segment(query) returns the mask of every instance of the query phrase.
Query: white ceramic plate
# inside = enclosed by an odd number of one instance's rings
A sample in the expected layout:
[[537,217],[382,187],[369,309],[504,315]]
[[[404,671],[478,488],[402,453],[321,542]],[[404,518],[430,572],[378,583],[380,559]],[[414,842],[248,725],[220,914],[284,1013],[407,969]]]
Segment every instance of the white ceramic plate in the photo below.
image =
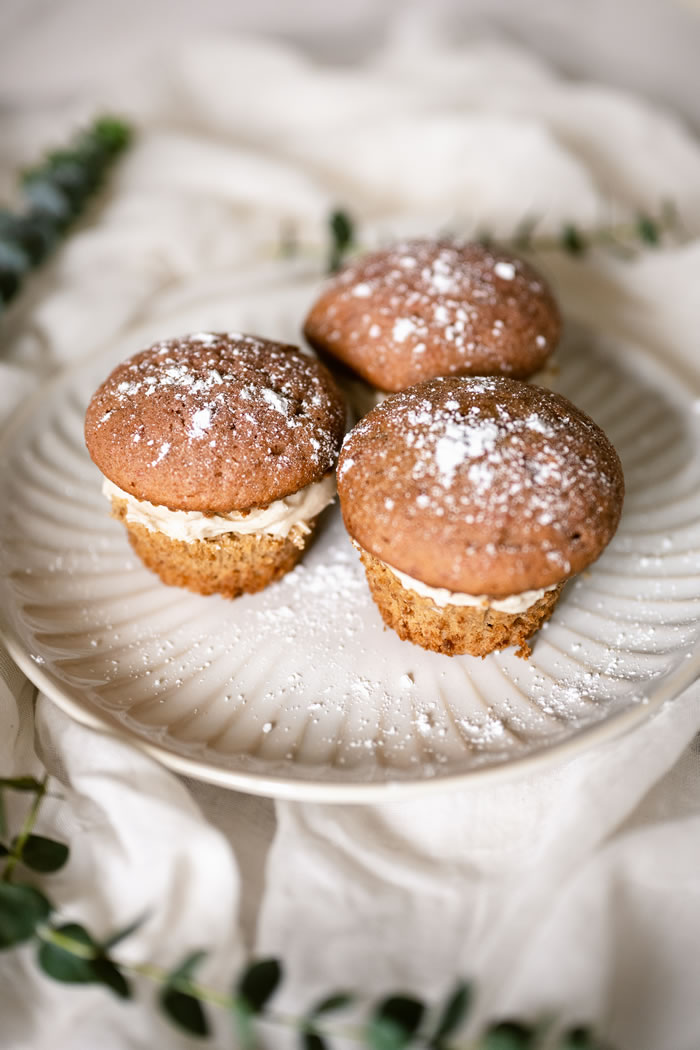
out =
[[[100,493],[100,477],[83,447],[82,424],[87,399],[114,364],[158,333],[147,330],[41,390],[7,434],[1,449],[2,634],[12,654],[33,681],[72,715],[89,724],[120,732],[181,772],[219,784],[273,796],[351,802],[404,796],[511,773],[581,749],[636,724],[695,677],[700,663],[700,465],[695,458],[700,420],[693,410],[694,394],[637,348],[613,346],[579,333],[569,337],[561,354],[559,387],[602,425],[620,452],[626,472],[627,498],[619,533],[598,563],[568,586],[550,624],[539,635],[529,662],[508,651],[482,659],[429,654],[384,630],[336,510],[327,511],[319,538],[301,567],[261,594],[229,602],[167,588],[138,563]],[[226,303],[207,311],[211,327],[226,326],[291,337],[314,289],[302,282],[270,293],[247,292],[243,306]],[[168,332],[184,330],[184,315],[170,318]]]

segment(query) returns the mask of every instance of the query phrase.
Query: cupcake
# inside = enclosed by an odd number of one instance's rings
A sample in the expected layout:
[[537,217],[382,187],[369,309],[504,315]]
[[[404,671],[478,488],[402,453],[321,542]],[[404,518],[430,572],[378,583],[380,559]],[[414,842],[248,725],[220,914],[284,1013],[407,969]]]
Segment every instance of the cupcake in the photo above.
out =
[[339,373],[340,381],[349,384],[348,393],[359,411],[367,410],[388,392],[400,391],[432,377],[448,375],[501,375],[525,380],[544,368],[560,337],[561,323],[557,306],[543,278],[528,264],[504,250],[474,242],[412,240],[366,256],[350,264],[333,279],[311,309],[303,326],[306,339]]
[[86,413],[85,438],[89,454],[104,476],[103,492],[111,501],[113,515],[125,524],[131,544],[143,562],[165,582],[203,594],[218,593],[230,598],[260,590],[292,569],[308,545],[318,515],[335,497],[334,469],[345,428],[344,401],[327,370],[297,348],[248,335],[201,333],[159,342],[118,366],[94,394]]
[[625,487],[618,455],[599,427],[565,398],[547,390],[503,377],[473,378],[448,377],[431,380],[388,397],[355,426],[345,440],[338,467],[339,498],[345,525],[362,558],[372,595],[386,624],[407,640],[439,653],[481,655],[515,645],[520,656],[529,656],[528,640],[551,615],[566,580],[595,561],[617,530]]

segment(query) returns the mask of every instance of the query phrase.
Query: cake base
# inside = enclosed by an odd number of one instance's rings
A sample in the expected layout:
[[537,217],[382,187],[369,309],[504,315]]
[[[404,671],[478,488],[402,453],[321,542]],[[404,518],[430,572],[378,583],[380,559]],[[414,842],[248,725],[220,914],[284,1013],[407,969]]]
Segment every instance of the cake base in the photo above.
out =
[[542,598],[524,612],[512,614],[475,606],[438,606],[432,600],[406,588],[385,564],[366,551],[361,551],[361,557],[372,596],[386,625],[392,628],[402,640],[406,640],[432,651],[451,656],[465,654],[484,657],[494,651],[514,646],[518,647],[516,655],[527,659],[531,651],[528,640],[553,613],[565,581],[543,594]]
[[311,531],[306,533],[294,526],[288,537],[281,538],[268,535],[251,535],[228,533],[219,537],[188,542],[173,539],[164,534],[126,520],[126,502],[113,500],[111,513],[125,525],[131,546],[144,564],[166,584],[181,587],[202,595],[218,594],[231,599],[261,590],[290,571],[298,562],[312,538],[315,520],[306,523]]

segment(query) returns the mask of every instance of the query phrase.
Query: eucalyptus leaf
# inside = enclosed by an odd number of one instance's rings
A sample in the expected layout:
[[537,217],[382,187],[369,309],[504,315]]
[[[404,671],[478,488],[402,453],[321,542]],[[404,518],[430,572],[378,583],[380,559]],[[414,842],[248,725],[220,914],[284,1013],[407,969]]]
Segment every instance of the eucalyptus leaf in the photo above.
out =
[[85,949],[85,954],[78,954],[68,948],[49,940],[43,940],[38,950],[38,961],[43,972],[55,980],[65,983],[94,983],[97,979],[93,968],[94,956],[98,949],[92,937],[84,927],[75,923],[69,923],[56,928],[55,932],[61,936],[69,939]]
[[575,225],[571,224],[566,224],[562,229],[560,237],[561,244],[565,251],[573,255],[580,255],[584,253],[587,247],[586,241],[583,235]]
[[368,1041],[373,1050],[398,1050],[408,1044],[419,1028],[425,1012],[425,1006],[421,1001],[409,996],[394,995],[385,999],[378,1004],[368,1023],[366,1032]]
[[280,964],[276,959],[270,958],[252,963],[243,974],[238,983],[237,993],[249,1006],[253,1013],[261,1013],[278,986],[282,976],[282,969]]
[[67,923],[55,928],[50,934],[44,936],[38,952],[39,965],[46,974],[56,980],[66,983],[98,983],[106,986],[120,998],[129,998],[131,994],[129,984],[117,964],[103,953],[101,947],[84,927],[76,923]]
[[112,990],[119,998],[126,999],[131,998],[131,987],[123,973],[116,963],[112,960],[100,955],[93,961],[92,966],[95,980]]
[[107,951],[123,941],[133,934],[144,922],[148,916],[147,912],[144,913],[125,926],[115,932],[101,942],[102,950]]
[[303,1050],[327,1050],[328,1044],[321,1034],[315,1029],[311,1028],[307,1028],[300,1033],[300,1040]]
[[114,116],[103,116],[96,121],[92,130],[93,138],[110,153],[118,153],[128,146],[132,138],[132,130],[126,122]]
[[6,303],[10,301],[15,295],[19,289],[20,281],[18,274],[14,270],[0,266],[0,301]]
[[34,935],[37,926],[48,918],[51,912],[51,905],[47,898],[37,890],[27,885],[17,885],[7,882],[0,882],[0,949],[8,948],[28,940]]
[[170,986],[178,983],[186,983],[190,981],[193,976],[196,969],[206,956],[206,951],[202,950],[195,950],[190,953],[168,974],[167,982]]
[[349,993],[342,992],[338,992],[323,999],[314,1006],[309,1012],[310,1017],[315,1017],[332,1012],[344,1009],[352,1005],[356,997]]
[[407,1045],[411,1038],[400,1025],[388,1018],[372,1016],[368,1021],[365,1030],[365,1039],[370,1050],[400,1050]]
[[235,1030],[237,1036],[238,1046],[243,1050],[251,1050],[256,1044],[255,1032],[253,1023],[254,1015],[250,1007],[246,1001],[238,997],[233,1000],[232,1009]]
[[455,1032],[463,1022],[467,1015],[471,1000],[471,985],[461,980],[452,991],[446,1001],[431,1040],[432,1046],[439,1046],[444,1040]]
[[160,996],[160,1002],[163,1009],[170,1019],[178,1026],[191,1034],[202,1037],[208,1036],[209,1027],[203,1007],[196,997],[188,993],[179,990],[167,984],[162,990]]
[[479,1045],[479,1050],[533,1050],[537,1036],[536,1030],[515,1021],[504,1021],[490,1026],[481,1038]]
[[637,219],[637,232],[642,241],[650,245],[657,246],[660,240],[660,231],[657,222],[649,216],[645,214],[640,214]]
[[342,264],[345,255],[354,242],[354,223],[345,210],[337,209],[330,214],[329,221],[329,229],[331,240],[328,268],[330,273],[336,272]]
[[30,174],[24,181],[24,193],[35,209],[48,214],[65,224],[74,216],[74,208],[66,193],[51,179],[50,175],[38,174]]
[[31,260],[28,254],[23,247],[13,240],[0,236],[0,268],[15,272],[19,276],[25,273],[31,266]]
[[[22,848],[21,859],[26,866],[35,871],[42,873],[52,873],[61,869],[67,861],[69,854],[69,849],[66,844],[38,835],[29,835]],[[14,847],[17,843],[17,838],[13,842]]]
[[34,214],[32,212],[17,218],[12,237],[28,255],[34,267],[43,260],[53,247],[58,237],[58,225],[52,217],[41,213]]
[[597,1038],[590,1029],[582,1026],[577,1026],[562,1033],[559,1037],[556,1044],[556,1050],[603,1050],[603,1044],[599,1042]]

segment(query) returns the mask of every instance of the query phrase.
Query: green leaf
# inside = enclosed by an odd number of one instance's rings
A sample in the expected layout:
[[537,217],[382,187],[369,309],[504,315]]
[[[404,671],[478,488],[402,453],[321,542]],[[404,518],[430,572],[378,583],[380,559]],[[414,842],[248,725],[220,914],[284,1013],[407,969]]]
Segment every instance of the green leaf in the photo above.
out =
[[74,217],[74,208],[65,192],[51,179],[50,175],[30,173],[25,177],[23,185],[25,195],[37,211],[49,214],[63,224],[67,223]]
[[282,970],[280,964],[276,959],[271,958],[255,962],[248,967],[238,982],[237,993],[249,1006],[252,1012],[256,1014],[262,1012],[267,1002],[275,991],[282,977]]
[[42,941],[38,954],[38,962],[44,973],[58,981],[66,983],[93,983],[96,979],[93,967],[94,956],[97,952],[97,947],[92,937],[84,927],[74,923],[69,923],[56,928],[56,933],[75,942],[85,950],[85,955],[76,952],[47,940]]
[[455,1032],[465,1019],[471,1002],[471,985],[461,980],[455,987],[447,999],[431,1040],[432,1046],[437,1046],[444,1040]]
[[344,1009],[351,1005],[355,1001],[355,997],[349,993],[341,992],[330,995],[315,1005],[309,1012],[309,1016],[313,1018],[327,1013]]
[[18,275],[14,270],[0,266],[0,301],[7,303],[15,296],[19,289],[20,285],[20,280]]
[[144,922],[148,916],[147,911],[134,920],[102,941],[101,946],[104,951],[107,951],[123,941],[133,934]]
[[167,981],[169,985],[173,985],[177,983],[186,983],[190,981],[193,976],[196,969],[207,954],[205,950],[195,950],[188,954],[180,964],[172,970],[168,976]]
[[603,1044],[599,1042],[596,1036],[589,1028],[581,1026],[577,1026],[564,1032],[560,1035],[556,1045],[556,1050],[603,1050]]
[[561,231],[560,239],[562,247],[570,254],[575,255],[580,255],[584,253],[587,247],[587,244],[582,233],[572,224],[566,224]]
[[47,898],[33,887],[3,882],[0,885],[0,949],[12,947],[29,939],[34,935],[37,926],[48,918],[51,911],[51,905]]
[[94,122],[91,133],[95,140],[110,153],[115,154],[126,148],[132,140],[133,135],[131,127],[122,119],[112,116],[105,115]]
[[490,1026],[481,1039],[478,1050],[532,1050],[535,1044],[536,1031],[518,1022],[510,1021],[504,1021]]
[[317,1030],[312,1028],[307,1028],[300,1033],[300,1040],[303,1050],[327,1050],[328,1043]]
[[[99,945],[84,927],[76,923],[68,923],[57,927],[44,936],[38,952],[38,961],[43,972],[54,979],[63,983],[90,984],[103,984],[119,997],[126,999],[131,997],[130,986],[117,964],[103,954]],[[74,943],[60,943],[61,941]]]
[[177,1025],[192,1034],[203,1036],[208,1035],[208,1024],[202,1005],[190,989],[192,977],[196,968],[206,955],[206,951],[196,950],[187,955],[183,961],[168,975],[166,984],[160,993],[160,1001],[164,1010]]
[[191,1034],[203,1037],[208,1036],[209,1028],[203,1007],[197,998],[188,993],[180,991],[170,986],[165,986],[160,995],[160,1002],[163,1009],[170,1019],[178,1026]]
[[41,262],[53,247],[58,235],[58,225],[52,217],[42,213],[35,214],[31,212],[26,215],[16,218],[14,225],[5,231],[1,222],[0,227],[3,237],[8,237],[17,243],[28,256],[34,266]]
[[93,961],[92,966],[95,980],[112,990],[119,998],[126,999],[131,998],[131,989],[128,981],[117,964],[104,956],[100,955]]
[[637,232],[641,240],[650,245],[658,245],[660,238],[660,232],[657,222],[649,216],[642,213],[637,216],[637,225],[636,223]]
[[345,211],[338,209],[331,213],[329,220],[329,228],[331,236],[331,244],[328,268],[331,273],[336,272],[341,266],[344,256],[354,241],[354,225],[352,219]]
[[23,275],[31,266],[31,260],[28,254],[22,247],[14,241],[0,236],[0,268],[16,273],[19,276]]
[[7,832],[7,822],[5,804],[4,795],[2,789],[0,789],[0,835],[4,837]]
[[0,778],[0,787],[23,792],[35,792],[43,790],[44,785],[34,777],[26,776],[11,778]]
[[425,1010],[424,1004],[415,998],[407,996],[391,996],[379,1003],[368,1023],[366,1032],[367,1040],[373,1050],[398,1050],[408,1044],[420,1026]]
[[256,1045],[256,1041],[253,1023],[254,1014],[246,1001],[240,998],[236,998],[233,1002],[232,1009],[235,1029],[239,1046],[244,1050],[252,1050]]
[[[50,873],[60,870],[67,861],[69,854],[69,849],[66,844],[38,835],[29,835],[26,840],[22,849],[21,860],[28,868],[41,873]],[[17,838],[13,842],[13,846],[17,845]]]

